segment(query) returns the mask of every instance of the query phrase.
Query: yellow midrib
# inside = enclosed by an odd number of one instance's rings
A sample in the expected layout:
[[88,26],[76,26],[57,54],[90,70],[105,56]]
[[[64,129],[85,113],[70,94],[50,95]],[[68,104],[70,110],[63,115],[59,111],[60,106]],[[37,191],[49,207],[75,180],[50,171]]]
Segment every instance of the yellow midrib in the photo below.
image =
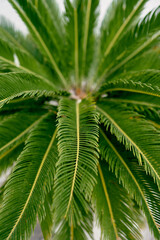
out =
[[123,159],[121,155],[120,155],[116,149],[107,137],[101,129],[100,130],[100,131],[104,138],[107,142],[109,145],[113,150],[117,156],[120,160],[127,170],[129,174],[132,178],[136,185],[139,190],[148,210],[153,221],[158,231],[160,230],[157,227],[157,225],[153,217],[147,202],[146,201],[145,197],[142,190],[141,189],[136,179],[129,168],[128,167],[126,163]]
[[109,54],[114,45],[123,31],[131,20],[132,18],[140,7],[144,0],[140,0],[137,4],[133,9],[132,11],[121,26],[112,40],[110,44],[106,50],[105,53],[105,57]]
[[55,130],[55,131],[50,142],[48,147],[45,153],[39,168],[35,179],[32,187],[30,191],[29,195],[25,204],[22,210],[20,215],[17,220],[9,235],[6,240],[10,240],[9,239],[12,235],[16,228],[24,213],[30,200],[32,195],[37,182],[41,171],[49,153],[53,143],[56,137],[57,130]]
[[63,75],[51,54],[45,43],[41,37],[39,33],[28,17],[24,12],[18,5],[14,0],[10,0],[11,2],[15,7],[23,16],[28,23],[31,28],[35,34],[39,42],[43,48],[45,52],[49,58],[52,64],[52,65],[60,79],[64,86],[67,88],[67,84],[65,79]]
[[78,86],[79,84],[79,59],[78,61],[79,57],[79,50],[78,52],[79,48],[78,50],[79,46],[77,45],[79,45],[78,40],[78,21],[77,10],[78,9],[74,8],[74,29],[75,45],[75,76],[77,84]]
[[160,93],[158,96],[158,93],[154,93],[140,90],[132,89],[122,88],[118,87],[120,88],[116,87],[114,88],[107,89],[103,92],[121,91],[125,91],[130,92],[141,93],[142,94],[149,95],[159,97],[160,97]]
[[32,71],[20,65],[21,66],[18,66],[13,62],[1,56],[0,57],[1,60],[6,62],[15,67],[18,69],[20,69],[31,74],[32,74],[37,77],[41,79],[45,82],[51,86],[55,88],[55,85],[47,79],[44,77],[43,77],[37,73],[36,72],[32,72]]
[[[2,147],[0,148],[0,152],[4,150],[6,148],[7,148],[15,142],[17,141],[22,137],[31,129],[36,125],[42,120],[50,114],[51,113],[47,113],[42,116],[27,128],[20,134],[9,142]],[[1,155],[0,157],[1,159]]]
[[97,106],[97,109],[112,122],[117,129],[125,136],[138,151],[143,157],[151,168],[152,170],[155,174],[158,180],[160,180],[160,177],[155,170],[152,165],[143,152],[132,140],[120,127],[111,117],[108,113],[104,112],[101,108]]
[[156,39],[160,36],[160,31],[158,31],[158,32],[154,34],[151,38],[147,39],[147,41],[138,48],[132,53],[121,62],[118,64],[112,69],[111,69],[110,73],[109,71],[107,75],[106,73],[106,69],[104,72],[101,76],[100,79],[103,79],[105,75],[106,79],[108,77],[124,65],[137,55],[144,49],[148,46]]
[[80,145],[80,130],[79,115],[79,103],[77,100],[76,105],[76,119],[77,135],[77,149],[76,158],[75,167],[72,183],[71,190],[69,200],[67,207],[67,208],[65,215],[65,219],[67,215],[67,214],[69,210],[69,209],[73,196],[74,187],[76,179],[76,176],[78,168],[79,155]]
[[118,235],[117,226],[116,228],[115,220],[113,214],[113,212],[110,200],[107,189],[104,178],[100,165],[99,163],[98,165],[98,169],[99,173],[103,188],[106,199],[108,204],[109,212],[111,217],[111,221],[113,226],[116,237],[117,240],[119,236]]
[[[70,233],[70,240],[74,240],[74,232],[73,219],[72,212],[71,214],[71,220]],[[72,211],[73,213],[73,208]]]
[[118,99],[112,98],[107,98],[103,101],[110,102],[118,102],[116,103],[123,102],[121,103],[125,102],[123,103],[129,103],[133,104],[142,105],[153,107],[160,108],[160,105],[154,104],[156,103],[151,103],[142,101],[134,100],[127,99],[117,98]]
[[85,26],[84,35],[83,50],[83,64],[82,71],[83,71],[82,78],[85,71],[86,57],[87,44],[88,38],[88,34],[90,19],[90,14],[91,10],[92,0],[88,0],[87,8],[86,19]]

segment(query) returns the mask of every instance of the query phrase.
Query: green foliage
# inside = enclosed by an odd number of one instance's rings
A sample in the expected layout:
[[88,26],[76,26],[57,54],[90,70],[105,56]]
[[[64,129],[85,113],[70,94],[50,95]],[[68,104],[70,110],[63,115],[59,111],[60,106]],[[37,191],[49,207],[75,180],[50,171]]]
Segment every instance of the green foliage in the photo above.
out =
[[144,214],[155,240],[159,240],[160,232],[160,96],[160,47],[159,43],[160,33],[160,7],[151,11],[143,19],[141,15],[146,3],[153,0],[113,0],[106,13],[101,25],[97,25],[99,13],[99,0],[64,0],[65,11],[61,12],[56,0],[8,0],[24,22],[28,30],[26,36],[17,30],[14,25],[4,18],[0,18],[0,153],[0,177],[6,172],[10,174],[0,187],[0,240],[28,240],[33,232],[38,219],[45,240],[83,240],[94,239],[93,232],[94,221],[98,222],[101,232],[101,240],[138,240],[142,239],[140,229],[144,220]]
[[[59,159],[57,163],[57,172],[55,178],[55,192],[54,196],[55,218],[58,222],[63,216],[68,220],[70,225],[72,221],[74,226],[75,225],[79,224],[81,219],[83,219],[83,216],[81,208],[84,209],[83,211],[87,212],[89,207],[87,201],[84,199],[90,200],[92,191],[96,181],[95,179],[97,171],[98,155],[98,129],[96,111],[95,106],[93,102],[89,100],[82,100],[82,102],[64,99],[60,101],[58,116],[58,141]],[[83,198],[82,193],[84,196]]]
[[101,129],[100,142],[100,149],[102,154],[102,158],[106,160],[109,164],[110,168],[120,180],[131,196],[135,199],[137,203],[144,211],[151,229],[154,233],[158,239],[159,233],[158,229],[159,221],[157,218],[157,214],[160,210],[160,207],[158,203],[160,200],[159,191],[156,185],[151,177],[146,175],[144,170],[144,166],[139,166],[137,160],[130,151],[126,152],[124,146],[118,142],[115,138]]
[[[11,175],[9,178],[5,187],[2,206],[1,210],[0,231],[0,236],[4,239],[27,239],[31,232],[31,229],[35,226],[37,213],[39,213],[40,217],[43,217],[43,209],[39,206],[45,197],[46,193],[50,191],[52,186],[54,177],[55,169],[55,165],[57,156],[56,149],[56,132],[55,128],[52,123],[54,122],[54,118],[52,114],[46,114],[41,121],[37,127],[32,130],[28,137],[26,141],[26,145],[24,149],[19,156],[15,166]],[[4,225],[8,217],[10,220]],[[34,155],[30,154],[34,152]],[[9,216],[12,216],[11,220]],[[19,173],[17,176],[17,172]]]
[[[140,230],[137,224],[137,219],[140,214],[134,207],[134,202],[132,202],[126,190],[121,186],[113,173],[108,169],[108,165],[103,162],[100,162],[98,167],[99,173],[97,180],[97,184],[93,194],[93,199],[95,212],[102,230],[101,235],[101,239],[117,239],[119,238],[123,240],[128,239],[133,239],[137,240],[141,238]],[[139,221],[140,224],[140,218]]]
[[[110,132],[116,136],[119,142],[123,142],[127,150],[132,150],[134,155],[137,157],[140,165],[144,162],[146,172],[151,174],[157,183],[160,189],[160,174],[159,169],[160,171],[159,154],[159,148],[160,132],[156,130],[156,129],[152,123],[146,120],[142,116],[137,113],[128,110],[120,105],[109,104],[109,105],[105,104],[105,106],[101,105],[100,104],[98,108],[101,114],[102,114],[101,121],[105,126],[107,130],[110,128]],[[149,139],[146,139],[146,136],[150,136]],[[120,113],[117,115],[117,111]]]

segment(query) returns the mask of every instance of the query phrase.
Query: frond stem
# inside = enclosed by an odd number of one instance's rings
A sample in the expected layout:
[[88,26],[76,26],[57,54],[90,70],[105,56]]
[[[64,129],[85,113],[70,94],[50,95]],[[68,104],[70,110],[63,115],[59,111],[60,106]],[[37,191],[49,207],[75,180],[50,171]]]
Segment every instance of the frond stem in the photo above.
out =
[[65,88],[67,88],[67,84],[66,80],[63,75],[55,61],[50,52],[45,43],[41,37],[39,33],[28,17],[24,12],[18,5],[14,0],[10,0],[10,1],[18,12],[19,11],[21,13],[24,18],[35,34],[39,42],[46,53],[52,64],[52,65],[60,79],[63,84]]
[[65,219],[69,210],[69,206],[70,207],[73,196],[74,187],[77,173],[78,167],[79,156],[80,146],[80,129],[79,114],[79,103],[77,100],[76,105],[76,118],[77,134],[77,149],[76,158],[75,167],[72,183],[71,190],[68,204],[67,209],[65,215]]
[[[17,141],[26,135],[34,126],[38,125],[40,121],[41,121],[49,115],[50,113],[47,112],[47,113],[43,115],[37,120],[33,123],[21,133],[17,136],[2,147],[0,148],[0,152],[1,152],[5,149],[9,147]],[[6,152],[2,155],[0,155],[0,159],[2,159],[6,154],[7,156],[8,152]],[[10,150],[11,149],[7,150],[10,151]]]
[[141,101],[133,100],[126,99],[116,98],[117,99],[113,98],[107,98],[105,99],[104,100],[104,101],[109,102],[114,102],[119,103],[119,102],[123,103],[127,103],[137,105],[147,106],[151,107],[160,108],[160,105],[156,104],[154,104],[147,102],[142,101],[141,103]]
[[79,55],[78,46],[79,48],[78,44],[79,46],[78,39],[78,21],[77,10],[78,9],[74,8],[74,28],[75,44],[75,76],[77,85],[79,86]]
[[140,0],[137,4],[133,9],[129,15],[119,29],[110,43],[105,52],[104,56],[106,57],[110,52],[113,47],[118,39],[121,35],[121,34],[127,26],[134,16],[138,10],[141,6],[144,1],[145,0]]
[[117,88],[106,89],[105,92],[105,93],[109,92],[118,91],[122,91],[135,93],[139,93],[147,95],[155,96],[156,97],[160,97],[160,93],[159,95],[156,93],[148,92],[140,90],[134,89],[120,88],[117,87]]
[[157,227],[157,225],[154,219],[149,207],[144,194],[139,184],[134,176],[131,171],[122,157],[111,142],[105,134],[101,128],[100,127],[100,131],[106,141],[115,153],[117,155],[118,159],[120,159],[121,162],[131,177],[135,183],[139,191],[140,192],[143,199],[145,203],[149,213],[150,213],[150,215],[158,231],[159,231]]
[[90,16],[91,10],[92,0],[88,0],[87,9],[85,24],[84,36],[83,49],[83,59],[82,63],[83,61],[82,72],[82,78],[85,72],[86,56],[87,45],[88,37],[89,32],[87,31],[89,30]]
[[[101,114],[102,114],[108,118],[112,123],[119,131],[120,132],[131,142],[132,146],[134,146],[145,160],[148,164],[152,170],[155,174],[158,180],[160,181],[160,177],[153,167],[152,165],[144,153],[136,144],[121,128],[120,127],[112,118],[109,114],[105,112],[100,108],[97,105],[97,108]],[[142,165],[142,160],[139,159],[139,164]]]
[[55,89],[55,86],[52,82],[38,74],[34,72],[33,72],[30,70],[20,65],[21,66],[18,66],[13,62],[1,56],[0,55],[0,60],[1,60],[8,63],[9,64],[17,68],[18,69],[20,69],[31,74],[32,74],[41,79],[48,84],[53,88]]
[[6,240],[9,240],[12,235],[14,232],[24,213],[26,209],[31,198],[32,194],[34,190],[40,174],[46,159],[49,153],[54,141],[56,137],[57,130],[55,130],[55,131],[50,142],[48,147],[45,153],[39,168],[33,184],[28,197],[24,206],[15,224]]
[[106,199],[108,206],[111,219],[111,220],[114,230],[116,237],[116,239],[119,239],[118,233],[114,217],[112,208],[110,200],[108,193],[106,184],[104,178],[100,165],[99,163],[98,165],[98,169],[100,177],[102,184]]
[[108,77],[124,65],[137,55],[147,47],[156,39],[160,36],[160,31],[159,31],[156,33],[143,44],[127,57],[121,62],[118,64],[112,69],[108,72],[108,68],[106,68],[100,77],[97,82],[97,87],[101,85],[101,83],[105,80],[103,79]]

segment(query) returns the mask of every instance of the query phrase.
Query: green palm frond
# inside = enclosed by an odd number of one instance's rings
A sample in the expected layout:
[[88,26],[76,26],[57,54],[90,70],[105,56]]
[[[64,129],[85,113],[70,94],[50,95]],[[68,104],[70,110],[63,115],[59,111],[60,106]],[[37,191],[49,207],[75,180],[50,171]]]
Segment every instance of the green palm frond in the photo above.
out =
[[[54,81],[56,85],[56,83],[54,80],[51,70],[41,64],[33,58],[33,56],[29,54],[29,53],[22,49],[17,46],[16,48],[13,42],[13,44],[12,44],[7,40],[0,39],[0,49],[1,53],[0,60],[0,70],[1,72],[16,71],[22,71],[24,72],[33,74],[38,75],[39,78],[45,78],[45,81],[48,81],[48,79],[52,82]],[[15,63],[15,58],[17,58],[18,62],[19,63]]]
[[12,149],[6,153],[6,155],[4,154],[3,158],[1,155],[0,164],[0,176],[4,176],[6,173],[8,171],[12,169],[18,157],[23,149],[24,145],[24,143],[20,143],[22,144],[19,144],[19,146],[14,146],[16,147]]
[[7,19],[3,17],[0,17],[0,38],[3,40],[8,42],[8,44],[13,45],[11,46],[16,48],[23,49],[26,53],[30,53],[32,57],[33,57],[39,61],[40,62],[44,64],[45,62],[43,61],[41,53],[38,50],[30,34],[29,33],[26,37],[20,30],[19,32],[12,23]]
[[[47,0],[39,0],[36,6],[36,3],[33,3],[36,8],[37,9],[40,16],[45,24],[45,26],[47,29],[48,33],[49,33],[54,44],[57,49],[58,53],[58,57],[59,59],[63,56],[62,53],[62,47],[64,44],[63,33],[64,35],[64,25],[61,14],[59,10],[59,7],[55,1]],[[34,2],[33,0],[32,2]],[[46,37],[45,35],[44,37]],[[43,33],[44,35],[44,32]]]
[[[26,142],[26,146],[20,155],[14,168],[12,173],[7,182],[3,196],[3,202],[1,211],[0,228],[0,235],[2,239],[26,239],[31,233],[32,228],[35,226],[37,213],[43,216],[43,212],[39,213],[39,206],[45,197],[46,193],[51,190],[53,182],[55,170],[55,165],[57,157],[56,142],[56,129],[53,124],[55,120],[53,114],[49,114],[44,117],[39,124],[30,134]],[[13,220],[9,220],[11,215]],[[34,152],[34,155],[31,153]],[[9,214],[8,209],[10,212]]]
[[158,203],[160,200],[159,191],[157,187],[152,178],[146,175],[143,166],[139,166],[137,160],[130,152],[125,152],[124,146],[120,145],[113,136],[106,133],[101,129],[100,144],[100,149],[102,157],[108,162],[111,169],[122,182],[122,183],[129,193],[136,201],[138,205],[142,208],[147,218],[151,231],[153,231],[156,238],[158,238],[159,234],[159,221],[156,216],[159,211],[160,211],[160,207]]
[[[45,55],[50,62],[63,85],[66,87],[66,81],[64,77],[57,64],[57,60],[56,57],[51,54],[54,48],[56,52],[56,49],[51,41],[49,41],[50,37],[50,35],[47,30],[45,26],[45,24],[41,19],[35,7],[30,1],[14,0],[9,0],[9,1],[13,6],[27,25],[31,32],[35,40],[43,54]],[[31,23],[30,18],[32,18],[33,19]],[[19,5],[20,3],[20,7]]]
[[8,118],[0,123],[0,133],[1,137],[0,146],[0,154],[3,155],[4,151],[9,150],[15,145],[19,145],[22,141],[23,142],[26,136],[31,129],[38,124],[41,119],[43,119],[46,114],[49,114],[44,111],[33,113],[32,111],[28,112],[22,112],[16,113],[12,115]]
[[84,210],[83,215],[83,221],[81,221],[79,225],[73,227],[72,223],[71,226],[70,226],[64,219],[60,225],[58,230],[53,234],[54,238],[54,240],[61,240],[66,239],[77,240],[82,239],[84,240],[93,239],[93,230],[92,232],[93,226],[93,215],[91,209],[86,213]]
[[[85,211],[89,210],[88,209],[88,205],[83,196],[88,199],[90,199],[92,191],[96,181],[95,178],[97,172],[98,144],[98,134],[97,115],[95,109],[94,103],[89,100],[84,100],[81,102],[67,99],[63,99],[60,103],[58,117],[58,139],[59,159],[57,163],[57,171],[55,179],[55,191],[54,198],[55,214],[57,219],[61,219],[63,217],[69,219],[69,223],[73,222],[74,226],[80,221],[79,219],[83,218],[80,206],[81,204]],[[73,220],[70,219],[70,215],[73,215]],[[73,211],[73,214],[70,213]]]
[[100,45],[102,54],[104,54],[104,59],[109,54],[112,49],[124,34],[128,28],[130,28],[133,23],[133,20],[135,20],[140,12],[143,10],[144,6],[148,0],[144,0],[138,1],[140,0],[132,1],[134,0],[128,1],[129,0],[124,1],[120,0],[121,1],[115,0],[113,0],[107,12],[102,24],[101,31],[101,43]]
[[150,69],[155,69],[160,70],[160,48],[159,44],[157,44],[150,49],[141,54],[134,58],[126,64],[125,65],[125,71],[138,71]]
[[[159,150],[160,132],[155,129],[154,125],[150,122],[146,120],[139,114],[132,111],[127,110],[120,105],[116,104],[105,104],[105,106],[101,104],[98,107],[98,109],[101,114],[101,121],[105,126],[107,130],[108,130],[117,137],[118,141],[123,142],[128,150],[132,150],[134,155],[137,157],[140,165],[144,162],[146,172],[151,174],[157,183],[158,187],[160,187],[160,175]],[[146,140],[146,136],[150,136],[148,140]],[[118,110],[118,115],[116,114]]]
[[[88,75],[89,73],[90,68],[93,61],[94,52],[93,50],[95,46],[95,35],[94,30],[96,23],[96,17],[98,13],[97,8],[98,4],[98,0],[81,1],[79,0],[72,3],[71,2],[70,0],[66,0],[65,2],[66,10],[65,17],[66,15],[67,22],[66,26],[67,34],[67,49],[70,56],[70,65],[72,71],[74,70],[75,79],[76,79],[78,85],[80,85],[80,83],[84,77]],[[70,73],[73,74],[72,72]]]
[[40,221],[41,229],[43,234],[44,240],[48,240],[51,239],[52,235],[53,221],[53,206],[52,208],[53,202],[53,189],[51,186],[51,191],[47,193],[47,194],[44,201],[43,205],[45,210],[44,211],[44,216],[40,216],[39,219],[40,217]]
[[149,70],[147,71],[143,70],[145,71],[128,72],[126,76],[126,74],[123,74],[116,79],[109,81],[103,85],[102,86],[99,92],[101,94],[116,91],[118,91],[144,94],[152,96],[159,97],[160,95],[160,81],[159,83],[160,75],[160,71],[158,70]]
[[101,240],[106,239],[110,240],[115,239],[123,239],[121,240],[130,239],[134,239],[136,240],[141,239],[141,234],[138,225],[139,224],[137,215],[140,214],[134,208],[134,203],[130,199],[128,195],[126,190],[120,185],[114,174],[110,172],[106,163],[101,162],[98,167],[99,174],[97,178],[97,184],[94,191],[93,195],[93,199],[96,215],[98,219],[98,222],[101,228]]
[[39,122],[43,119],[46,114],[44,111],[38,112],[35,114],[31,111],[29,112],[22,112],[16,113],[5,119],[0,123],[0,139],[1,137],[0,146],[0,173],[5,170],[6,167],[10,166],[13,162],[14,161],[16,161],[18,148],[19,148],[19,146],[22,151],[22,147],[20,147],[25,140],[29,132],[35,127],[36,127]]
[[[120,69],[125,71],[125,64],[126,64],[135,57],[146,50],[154,44],[157,43],[160,35],[159,26],[159,21],[160,17],[159,8],[157,10],[148,14],[143,21],[139,24],[139,23],[128,31],[126,33],[114,47],[111,51],[109,55],[106,59],[102,65],[99,75],[100,75],[97,81],[98,81],[97,85],[104,81],[105,77],[110,77],[114,73]],[[140,0],[139,3],[141,2]]]
[[125,92],[121,92],[120,95],[115,93],[114,95],[110,95],[109,97],[103,99],[104,102],[108,102],[120,103],[124,104],[126,106],[131,106],[133,110],[134,109],[140,108],[145,109],[143,108],[150,109],[156,108],[159,109],[160,107],[160,102],[159,98],[154,96],[142,94],[131,93],[131,91],[128,95],[128,93],[124,91]]
[[[0,82],[1,86],[0,93],[0,105],[2,106],[7,102],[11,100],[16,97],[23,96],[44,96],[51,96],[55,95],[56,97],[55,91],[51,83],[47,81],[47,82],[31,74],[23,73],[6,73],[4,74],[0,74]],[[64,93],[62,92],[56,93],[62,95]]]
[[155,239],[159,240],[160,214],[160,103],[160,5],[143,17],[142,13],[147,3],[152,3],[152,0],[113,0],[99,25],[100,0],[64,0],[64,12],[59,7],[59,1],[53,0],[8,0],[9,4],[17,13],[27,28],[27,32],[23,34],[10,22],[4,17],[0,17],[0,177],[6,176],[4,182],[0,186],[0,240],[29,240],[38,220],[45,240],[86,240],[93,239],[94,222],[98,223],[101,229],[101,239],[122,240],[142,239],[140,229],[143,223],[147,220],[149,228]]

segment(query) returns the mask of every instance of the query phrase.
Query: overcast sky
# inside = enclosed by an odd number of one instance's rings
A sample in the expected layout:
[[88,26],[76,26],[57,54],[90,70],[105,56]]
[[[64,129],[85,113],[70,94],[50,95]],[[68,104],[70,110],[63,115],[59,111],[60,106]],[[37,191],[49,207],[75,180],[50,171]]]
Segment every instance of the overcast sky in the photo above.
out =
[[[27,29],[21,20],[18,16],[15,11],[8,2],[7,0],[0,0],[0,16],[4,16],[10,20],[11,22],[15,24],[16,28],[21,30],[25,33],[27,33]],[[100,0],[100,20],[102,20],[107,8],[111,2],[113,0]],[[149,1],[146,7],[145,12],[144,14],[148,12],[150,10],[157,7],[159,4],[160,6],[160,0],[149,0]],[[95,238],[96,240],[100,238],[100,233],[96,227],[95,229]],[[59,4],[62,11],[64,10],[63,1],[64,0],[57,0],[57,1]],[[151,239],[148,232],[147,233],[145,239],[146,240],[147,240]],[[1,178],[0,180],[2,180]]]

